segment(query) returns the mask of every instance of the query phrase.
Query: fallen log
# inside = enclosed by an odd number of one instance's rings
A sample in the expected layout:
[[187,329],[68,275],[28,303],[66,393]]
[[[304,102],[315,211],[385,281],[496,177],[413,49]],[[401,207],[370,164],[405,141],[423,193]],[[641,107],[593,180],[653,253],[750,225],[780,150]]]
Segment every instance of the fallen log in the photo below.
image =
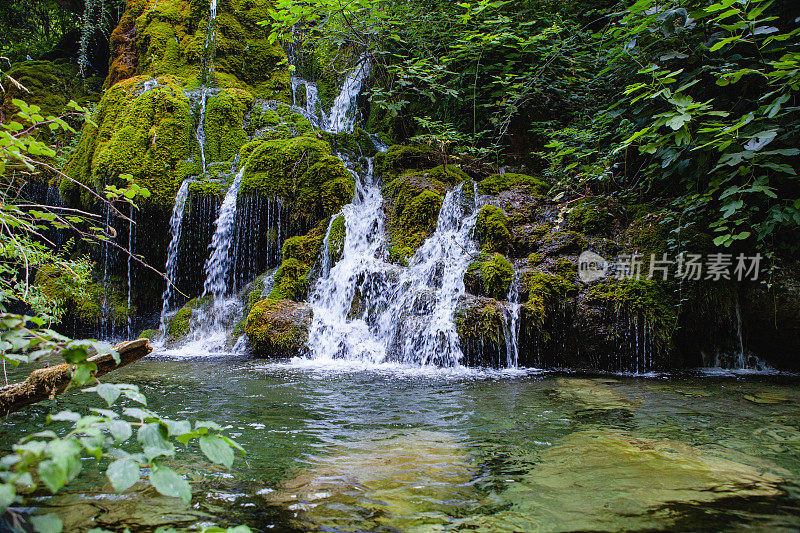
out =
[[[52,398],[66,390],[71,380],[71,365],[64,363],[51,367],[34,370],[25,381],[5,386],[0,389],[0,417],[19,410],[28,405]],[[147,339],[139,339],[118,344],[114,349],[119,355],[119,364],[115,360],[110,353],[91,356],[88,360],[97,364],[97,370],[93,375],[98,377],[134,362],[149,354],[153,350]]]

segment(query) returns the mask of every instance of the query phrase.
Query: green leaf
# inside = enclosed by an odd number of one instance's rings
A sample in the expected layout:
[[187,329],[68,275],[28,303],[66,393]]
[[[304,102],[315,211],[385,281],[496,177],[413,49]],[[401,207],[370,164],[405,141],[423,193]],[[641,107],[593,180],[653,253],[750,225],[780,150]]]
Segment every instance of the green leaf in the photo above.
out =
[[143,451],[148,460],[161,456],[169,456],[174,455],[174,445],[167,441],[162,433],[163,429],[161,425],[157,423],[149,423],[139,429],[137,439],[143,444]]
[[67,481],[67,471],[55,462],[51,460],[45,460],[40,463],[38,467],[38,473],[40,478],[50,490],[54,494],[65,485]]
[[200,449],[208,459],[215,463],[223,465],[229,468],[232,466],[234,455],[232,448],[219,436],[204,436],[199,439]]
[[130,438],[132,434],[131,424],[123,420],[113,420],[106,424],[112,436],[116,442],[123,442]]
[[61,533],[63,526],[62,521],[55,514],[48,514],[44,515],[37,515],[30,518],[30,521],[35,531],[39,533]]
[[159,493],[166,496],[179,497],[186,504],[190,503],[191,499],[191,490],[188,482],[172,470],[166,467],[154,465],[150,475],[150,481]]
[[16,494],[16,490],[12,484],[0,484],[0,516],[5,513],[6,509],[12,504],[15,498]]
[[100,383],[96,388],[96,393],[100,396],[105,400],[109,407],[113,405],[119,397],[122,392],[118,386],[112,384],[104,383]]
[[106,472],[108,478],[117,493],[121,493],[135,484],[139,480],[140,472],[139,466],[134,461],[127,459],[122,459],[114,461],[110,464]]

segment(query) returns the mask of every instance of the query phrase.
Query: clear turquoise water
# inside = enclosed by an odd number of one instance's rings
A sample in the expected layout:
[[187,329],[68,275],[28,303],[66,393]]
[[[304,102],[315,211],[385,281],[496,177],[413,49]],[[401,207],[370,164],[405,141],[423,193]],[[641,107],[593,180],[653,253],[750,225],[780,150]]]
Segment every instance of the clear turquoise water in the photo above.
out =
[[[786,376],[724,376],[598,377],[529,373],[426,371],[391,368],[358,369],[298,367],[230,357],[175,359],[149,358],[112,374],[111,380],[138,383],[157,412],[174,418],[207,419],[229,426],[228,431],[249,453],[228,472],[207,464],[195,448],[182,453],[174,464],[193,484],[193,503],[188,509],[173,499],[160,497],[143,484],[118,497],[88,463],[79,482],[64,496],[35,498],[34,504],[59,513],[71,531],[100,526],[146,532],[163,523],[192,528],[198,524],[247,524],[255,531],[451,531],[733,530],[797,530],[800,526],[800,379]],[[55,406],[41,403],[0,422],[0,441],[5,449],[25,430],[43,427],[45,414]],[[97,405],[92,394],[70,393],[60,398],[57,408]]]

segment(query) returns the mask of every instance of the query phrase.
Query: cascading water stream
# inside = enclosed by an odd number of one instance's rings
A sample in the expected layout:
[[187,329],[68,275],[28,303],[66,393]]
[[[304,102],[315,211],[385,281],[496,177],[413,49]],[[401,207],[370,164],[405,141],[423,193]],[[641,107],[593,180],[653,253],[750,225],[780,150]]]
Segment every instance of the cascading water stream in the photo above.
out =
[[463,357],[454,317],[459,299],[464,293],[463,277],[469,263],[477,252],[472,235],[477,213],[473,205],[466,208],[460,186],[445,196],[435,233],[426,240],[405,269],[386,262],[386,239],[383,224],[383,199],[379,186],[375,184],[369,164],[367,176],[357,184],[355,200],[341,211],[345,220],[346,234],[341,259],[332,266],[325,264],[330,260],[323,257],[323,271],[310,300],[314,310],[309,339],[310,356],[317,360],[341,359],[379,363],[389,361],[423,365],[457,366]]
[[357,65],[345,80],[342,89],[336,98],[331,109],[327,130],[334,133],[343,132],[351,132],[355,124],[356,118],[356,100],[361,91],[362,87],[370,72],[370,62],[368,57],[362,56]]
[[206,278],[204,286],[203,296],[211,295],[215,301],[225,296],[227,288],[227,279],[231,263],[230,250],[234,235],[236,214],[239,190],[245,169],[244,165],[241,170],[237,173],[232,184],[228,190],[222,204],[215,226],[215,230],[210,247],[211,253],[204,267]]
[[508,304],[504,309],[505,314],[503,323],[506,355],[506,368],[517,368],[519,360],[519,339],[520,317],[522,304],[519,303],[519,271],[515,269],[509,289],[507,297]]
[[127,317],[127,338],[132,338],[132,315],[131,311],[132,293],[132,261],[134,241],[134,231],[135,227],[133,206],[131,206],[129,216],[130,220],[129,224],[128,241],[127,268],[127,307],[126,311]]
[[189,190],[190,180],[185,180],[182,184],[176,196],[175,203],[170,220],[170,232],[171,238],[168,248],[166,264],[166,274],[167,284],[162,299],[162,309],[160,319],[160,331],[163,337],[166,327],[166,317],[173,294],[173,287],[176,282],[178,263],[178,255],[182,229],[183,218]]
[[402,272],[394,292],[389,298],[390,304],[378,320],[380,338],[386,340],[387,357],[405,363],[442,366],[458,366],[463,356],[455,321],[455,314],[459,300],[465,293],[463,278],[469,264],[477,254],[473,233],[477,215],[474,200],[472,206],[466,206],[461,184],[447,193],[441,208],[435,232],[424,243],[409,262],[409,267]]

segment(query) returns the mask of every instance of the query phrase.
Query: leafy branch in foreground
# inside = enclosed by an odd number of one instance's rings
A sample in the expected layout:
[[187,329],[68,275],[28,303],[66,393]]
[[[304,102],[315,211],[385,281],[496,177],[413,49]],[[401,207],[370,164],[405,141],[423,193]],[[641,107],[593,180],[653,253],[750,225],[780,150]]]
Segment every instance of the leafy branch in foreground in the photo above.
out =
[[[93,386],[83,389],[83,393],[95,393],[103,399],[105,406],[90,409],[88,414],[65,410],[48,415],[47,420],[53,427],[24,437],[12,447],[12,453],[0,458],[0,514],[13,511],[12,506],[24,503],[26,494],[43,489],[55,494],[80,474],[84,467],[83,458],[93,458],[106,475],[115,491],[120,494],[141,480],[143,468],[149,482],[161,495],[180,498],[186,505],[192,500],[189,482],[167,465],[177,450],[195,444],[211,462],[230,468],[234,462],[234,450],[244,451],[238,444],[222,433],[222,428],[214,422],[167,419],[148,409],[146,398],[136,385],[101,383],[93,376],[98,367],[89,359],[93,354],[114,353],[107,345],[92,341],[74,341],[43,327],[44,319],[4,313],[0,315],[0,357],[13,366],[34,362],[46,356],[59,355],[72,367],[71,387],[80,387],[95,382]],[[61,531],[61,520],[52,515],[31,517],[32,527],[41,532]],[[127,398],[127,405],[121,405],[120,398]]]

